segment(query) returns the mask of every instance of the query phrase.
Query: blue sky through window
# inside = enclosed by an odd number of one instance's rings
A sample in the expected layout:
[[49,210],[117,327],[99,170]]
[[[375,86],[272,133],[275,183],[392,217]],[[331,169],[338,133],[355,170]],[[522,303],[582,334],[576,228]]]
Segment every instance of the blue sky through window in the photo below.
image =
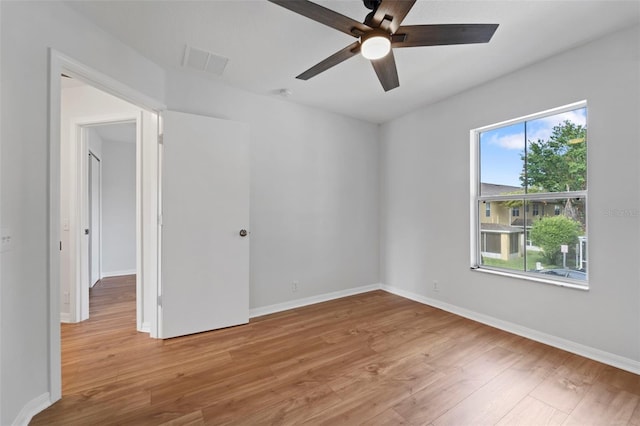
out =
[[523,168],[522,156],[525,148],[525,125],[526,127],[526,139],[530,141],[548,140],[554,127],[568,120],[579,125],[586,126],[586,108],[578,109],[525,122],[522,122],[480,133],[480,172],[481,182],[519,187],[523,186],[519,178]]

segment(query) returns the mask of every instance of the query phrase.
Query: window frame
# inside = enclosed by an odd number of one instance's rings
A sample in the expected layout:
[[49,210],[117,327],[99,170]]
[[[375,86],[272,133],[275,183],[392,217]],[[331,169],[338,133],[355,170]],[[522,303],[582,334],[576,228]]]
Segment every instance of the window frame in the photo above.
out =
[[[481,216],[480,205],[484,202],[499,202],[510,201],[515,199],[522,200],[524,204],[577,197],[584,200],[585,209],[586,239],[589,240],[589,206],[588,202],[589,170],[589,144],[587,144],[587,190],[573,191],[519,194],[515,195],[504,195],[482,196],[480,190],[481,186],[480,161],[480,133],[488,131],[583,108],[587,108],[587,130],[589,119],[587,100],[577,102],[489,125],[476,128],[470,131],[470,203],[471,207],[470,222],[471,235],[470,244],[470,270],[522,279],[531,281],[582,290],[589,290],[589,268],[587,268],[586,279],[582,280],[559,277],[551,277],[533,272],[514,270],[481,264]],[[586,264],[592,264],[589,254],[591,250],[587,250]]]

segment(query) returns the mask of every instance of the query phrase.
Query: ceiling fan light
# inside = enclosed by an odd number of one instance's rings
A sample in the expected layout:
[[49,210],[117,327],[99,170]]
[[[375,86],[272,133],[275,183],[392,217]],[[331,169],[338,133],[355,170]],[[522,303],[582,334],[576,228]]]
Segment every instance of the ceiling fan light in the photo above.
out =
[[361,55],[367,59],[372,60],[379,59],[387,55],[391,49],[391,44],[389,36],[385,34],[377,34],[367,37],[363,37],[361,41]]

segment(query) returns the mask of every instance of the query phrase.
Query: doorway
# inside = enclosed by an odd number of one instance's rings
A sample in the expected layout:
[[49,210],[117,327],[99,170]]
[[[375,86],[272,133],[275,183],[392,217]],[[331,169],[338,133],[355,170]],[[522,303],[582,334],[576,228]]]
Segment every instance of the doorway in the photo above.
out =
[[[157,337],[158,234],[158,133],[159,125],[158,112],[166,108],[163,104],[51,48],[49,80],[50,139],[49,162],[50,177],[49,200],[49,331],[48,335],[49,357],[49,393],[51,402],[61,398],[61,321],[78,321],[81,317],[79,292],[88,291],[88,286],[77,287],[82,269],[88,270],[88,258],[79,260],[84,232],[80,196],[85,190],[78,183],[87,165],[88,151],[80,150],[82,127],[93,124],[120,121],[136,121],[136,138],[142,143],[136,143],[136,225],[136,234],[143,237],[136,239],[136,269],[138,276],[136,283],[136,325],[138,330],[150,333],[150,337]],[[85,104],[83,115],[72,120],[65,114],[63,106],[62,85],[64,80],[72,81],[77,85],[85,85],[101,91],[110,98],[110,102]],[[127,103],[130,109],[127,113],[98,111],[96,107],[115,103]],[[65,187],[72,189],[63,193]]]
[[[62,322],[80,322],[89,318],[89,289],[104,276],[135,275],[140,287],[136,329],[143,331],[144,311],[143,279],[141,271],[142,245],[137,243],[141,235],[140,217],[142,197],[139,173],[141,169],[142,119],[143,112],[140,108],[69,76],[62,76],[61,81],[61,113],[60,200],[61,234],[60,275],[62,301],[60,309]],[[151,143],[157,144],[157,133],[153,132]],[[105,221],[110,224],[110,228],[103,232]],[[115,212],[111,209],[112,204],[118,206]],[[113,201],[105,204],[105,197]],[[109,179],[105,180],[105,169]],[[128,202],[121,201],[124,196]]]
[[[89,318],[89,289],[99,279],[110,276],[136,275],[136,329],[156,337],[155,324],[155,307],[157,288],[158,182],[158,115],[73,78],[61,77],[60,149],[60,284],[60,321],[65,322],[79,322]],[[92,193],[95,203],[89,201]]]
[[[88,260],[87,273],[80,274],[88,280],[81,283],[91,289],[101,278],[138,275],[136,256],[138,234],[136,224],[136,201],[139,197],[136,186],[136,166],[137,120],[128,122],[102,123],[85,127],[82,132],[88,151],[86,172],[87,172],[86,199],[82,202],[87,204],[87,226],[84,230]],[[88,302],[81,299],[81,303]]]

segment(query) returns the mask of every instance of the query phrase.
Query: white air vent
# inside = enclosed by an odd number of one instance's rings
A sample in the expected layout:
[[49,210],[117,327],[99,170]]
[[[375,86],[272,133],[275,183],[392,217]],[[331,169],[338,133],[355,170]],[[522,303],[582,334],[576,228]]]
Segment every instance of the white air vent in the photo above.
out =
[[222,75],[229,59],[207,51],[189,46],[187,44],[185,51],[183,66],[189,68],[213,74],[218,76]]

